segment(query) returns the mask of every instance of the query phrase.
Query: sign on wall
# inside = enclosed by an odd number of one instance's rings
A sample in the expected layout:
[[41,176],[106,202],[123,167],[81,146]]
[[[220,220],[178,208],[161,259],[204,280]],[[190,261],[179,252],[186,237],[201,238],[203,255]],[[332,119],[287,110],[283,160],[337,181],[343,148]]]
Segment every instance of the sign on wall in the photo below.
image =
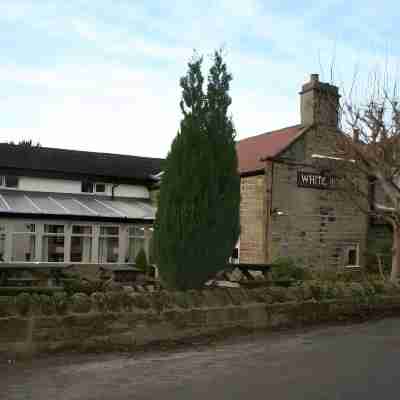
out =
[[301,171],[297,171],[297,186],[300,187],[312,188],[321,189],[333,189],[336,185],[337,177],[332,175],[324,175],[317,173],[307,172]]

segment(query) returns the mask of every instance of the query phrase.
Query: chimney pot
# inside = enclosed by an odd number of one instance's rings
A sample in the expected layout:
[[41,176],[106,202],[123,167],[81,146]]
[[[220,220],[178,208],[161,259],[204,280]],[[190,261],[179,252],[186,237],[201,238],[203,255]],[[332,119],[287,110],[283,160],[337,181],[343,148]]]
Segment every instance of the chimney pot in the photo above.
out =
[[339,119],[339,98],[340,98],[337,87],[328,83],[320,82],[319,78],[319,74],[310,74],[310,81],[304,84],[300,93],[301,99],[300,103],[301,115],[301,121],[302,125],[307,125],[320,124],[336,128],[338,127]]
[[319,74],[311,74],[310,79],[311,82],[319,82]]

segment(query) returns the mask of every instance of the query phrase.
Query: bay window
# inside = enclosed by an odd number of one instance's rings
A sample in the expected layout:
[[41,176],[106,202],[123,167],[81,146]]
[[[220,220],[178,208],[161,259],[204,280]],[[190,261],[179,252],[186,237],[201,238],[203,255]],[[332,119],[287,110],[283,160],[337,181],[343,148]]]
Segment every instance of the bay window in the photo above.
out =
[[13,225],[12,238],[12,255],[11,260],[20,262],[29,261],[35,261],[36,236],[36,230],[35,224],[29,224],[18,222]]
[[99,247],[99,263],[113,263],[118,262],[119,244],[119,226],[100,226]]
[[56,225],[44,224],[44,232],[42,244],[42,261],[49,262],[64,262],[65,235],[64,230],[64,225]]
[[71,242],[70,261],[73,262],[81,262],[88,263],[91,261],[92,249],[92,237],[93,231],[92,226],[77,225],[73,225],[72,228]]

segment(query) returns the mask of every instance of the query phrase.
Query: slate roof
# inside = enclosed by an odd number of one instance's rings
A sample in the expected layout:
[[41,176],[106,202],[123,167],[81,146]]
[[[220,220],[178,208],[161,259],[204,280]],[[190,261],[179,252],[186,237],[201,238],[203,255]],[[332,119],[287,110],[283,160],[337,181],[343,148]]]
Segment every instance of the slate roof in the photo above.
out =
[[71,177],[103,178],[107,178],[112,181],[153,181],[151,176],[161,172],[162,159],[158,158],[140,157],[136,156],[91,152],[41,147],[30,147],[14,145],[6,143],[0,143],[0,169],[11,171],[18,173],[20,172],[41,173],[41,176],[59,176],[65,178]]
[[276,156],[285,149],[304,132],[303,125],[296,125],[246,138],[237,142],[236,146],[238,158],[239,170],[240,174],[243,175],[260,172],[264,172],[265,162],[261,162],[261,158],[272,157]]

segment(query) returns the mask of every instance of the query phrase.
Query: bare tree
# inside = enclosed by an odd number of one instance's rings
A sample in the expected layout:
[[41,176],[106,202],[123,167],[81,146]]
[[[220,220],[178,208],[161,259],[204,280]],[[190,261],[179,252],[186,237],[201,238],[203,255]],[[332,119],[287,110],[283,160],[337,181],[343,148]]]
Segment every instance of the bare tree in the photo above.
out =
[[38,148],[42,147],[40,143],[41,142],[34,143],[32,139],[23,139],[16,143],[10,140],[9,144],[15,145],[27,148]]
[[340,170],[341,184],[344,193],[352,199],[362,211],[388,222],[393,228],[393,241],[392,264],[390,278],[391,282],[397,282],[400,274],[400,108],[397,99],[396,84],[389,92],[387,83],[375,79],[370,89],[369,95],[363,103],[354,102],[351,95],[344,99],[341,104],[342,120],[341,132],[337,145],[338,157],[346,162],[336,163],[336,171]]

